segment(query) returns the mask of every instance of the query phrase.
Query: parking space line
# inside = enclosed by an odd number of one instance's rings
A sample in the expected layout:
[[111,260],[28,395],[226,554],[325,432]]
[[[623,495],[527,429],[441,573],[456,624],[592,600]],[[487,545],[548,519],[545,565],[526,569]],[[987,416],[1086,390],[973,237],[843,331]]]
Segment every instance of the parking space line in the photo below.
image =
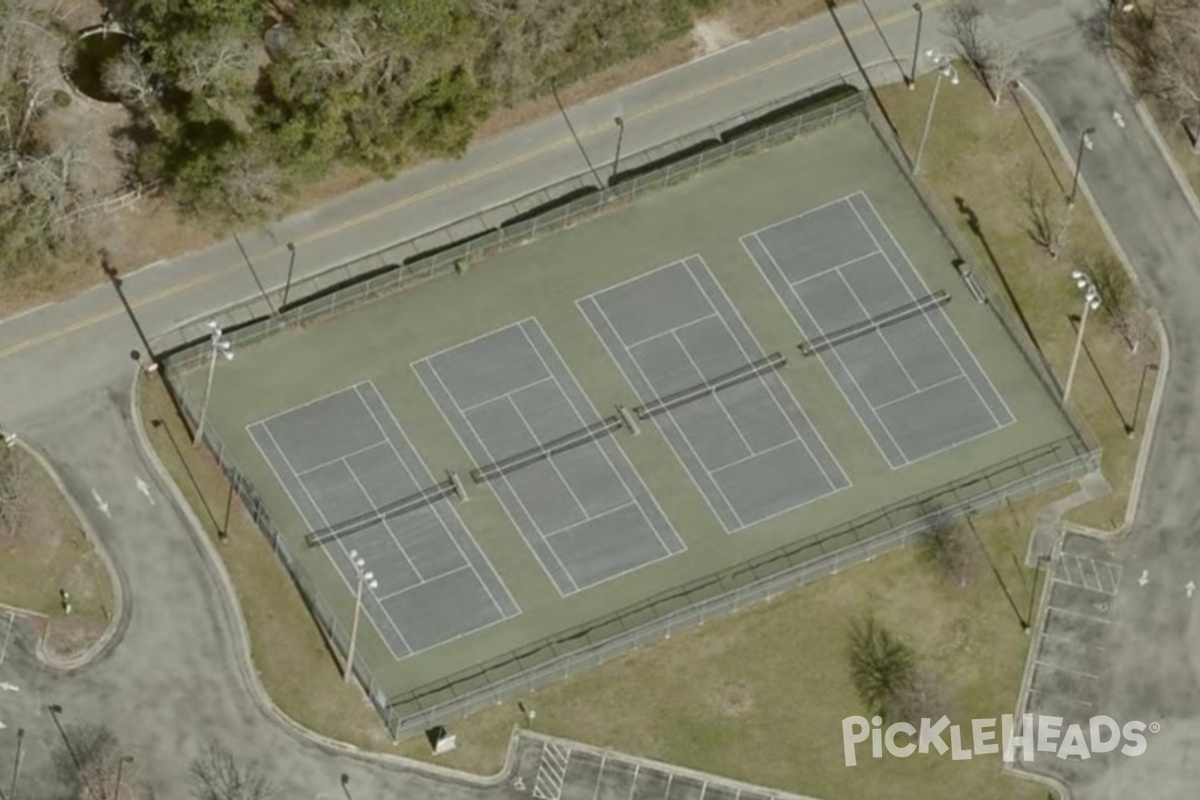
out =
[[1066,642],[1102,651],[1104,651],[1106,648],[1099,645],[1095,645],[1079,640],[1048,633],[1042,632],[1039,638],[1050,639]]
[[1067,667],[1062,666],[1048,662],[1035,660],[1034,664],[1038,667],[1045,667],[1052,670],[1066,672],[1094,680],[1098,680],[1099,676],[1094,674],[1085,672]]
[[1107,625],[1112,623],[1108,619],[1078,612],[1056,606],[1051,605],[1047,607],[1049,611],[1055,611],[1072,616],[1083,618],[1102,623]]

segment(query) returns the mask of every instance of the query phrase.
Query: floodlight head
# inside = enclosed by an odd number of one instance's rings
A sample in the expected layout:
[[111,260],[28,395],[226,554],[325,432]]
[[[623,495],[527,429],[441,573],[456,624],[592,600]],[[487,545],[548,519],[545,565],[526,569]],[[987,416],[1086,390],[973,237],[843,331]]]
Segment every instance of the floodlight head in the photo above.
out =
[[235,355],[229,348],[225,348],[220,351],[222,355],[226,361],[231,361],[234,359]]
[[358,551],[355,549],[350,549],[349,556],[352,561],[356,561],[358,557]]
[[374,577],[373,572],[369,571],[363,573],[363,577],[364,581],[369,582],[374,582]]
[[369,589],[374,590],[378,589],[379,583],[374,580],[370,580],[367,585]]
[[1087,280],[1082,278],[1076,280],[1076,286],[1081,289],[1086,289],[1089,284]]
[[218,323],[216,320],[209,320],[206,325],[212,330],[217,331],[219,330]]
[[1089,133],[1085,132],[1083,136],[1083,144],[1086,149],[1090,151],[1094,149],[1094,141],[1092,135]]
[[948,75],[951,85],[958,85],[960,81],[957,71],[952,68],[948,66]]
[[1086,277],[1085,273],[1080,270],[1076,269],[1071,272],[1071,278],[1077,281],[1087,278]]
[[925,56],[930,59],[935,59],[937,54],[935,50],[931,49],[927,49],[925,52]]
[[1089,299],[1089,305],[1090,309],[1094,311],[1099,309],[1101,305],[1101,302],[1098,296]]

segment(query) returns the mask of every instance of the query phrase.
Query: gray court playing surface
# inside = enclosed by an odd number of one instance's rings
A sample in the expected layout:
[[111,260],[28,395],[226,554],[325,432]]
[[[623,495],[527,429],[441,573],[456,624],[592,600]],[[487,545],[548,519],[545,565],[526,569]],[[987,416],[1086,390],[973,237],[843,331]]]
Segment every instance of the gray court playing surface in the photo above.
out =
[[[1015,418],[943,310],[936,308],[871,331],[820,352],[821,360],[893,469],[954,447],[1012,423]],[[930,295],[929,290],[874,209],[866,195],[860,192],[742,237],[743,244],[804,336],[811,340],[848,327],[865,323]]]
[[[541,460],[488,481],[503,507],[560,593],[566,596],[685,550],[682,542],[617,443],[618,432]],[[477,466],[491,463],[538,447],[601,420],[536,319],[529,318],[414,362],[412,367]]]
[[[656,415],[657,425],[728,533],[738,531],[849,486],[849,481],[793,396],[777,375],[769,372]],[[638,396],[646,402],[695,386],[754,362],[765,355],[702,259],[695,256],[666,265],[576,301],[579,307]]]
[[322,546],[353,593],[358,583],[348,552],[356,550],[379,585],[377,589],[364,589],[363,609],[396,658],[414,654],[520,614],[519,608],[447,498],[386,520],[379,511],[436,483],[375,387],[369,380],[247,426],[250,434],[312,532],[326,530],[350,520],[368,518],[365,526]]

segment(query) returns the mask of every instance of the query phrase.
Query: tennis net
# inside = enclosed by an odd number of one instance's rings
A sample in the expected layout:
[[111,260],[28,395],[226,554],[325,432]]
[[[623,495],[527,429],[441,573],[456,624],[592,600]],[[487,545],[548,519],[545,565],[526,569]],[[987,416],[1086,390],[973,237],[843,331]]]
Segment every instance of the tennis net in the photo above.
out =
[[695,401],[780,368],[786,364],[786,357],[776,352],[712,379],[676,392],[649,401],[634,410],[638,417],[644,420],[656,415]]
[[383,506],[373,511],[359,515],[336,525],[307,534],[305,540],[308,547],[318,547],[367,529],[382,522],[417,510],[447,497],[456,491],[452,480],[448,480]]
[[948,303],[951,298],[943,289],[934,293],[917,299],[869,319],[845,327],[836,331],[813,338],[800,344],[799,348],[805,356],[810,356],[897,323],[924,313]]
[[623,426],[622,420],[617,416],[612,416],[598,422],[529,449],[474,469],[471,473],[472,478],[477,484],[497,478],[577,447],[591,443],[611,434]]

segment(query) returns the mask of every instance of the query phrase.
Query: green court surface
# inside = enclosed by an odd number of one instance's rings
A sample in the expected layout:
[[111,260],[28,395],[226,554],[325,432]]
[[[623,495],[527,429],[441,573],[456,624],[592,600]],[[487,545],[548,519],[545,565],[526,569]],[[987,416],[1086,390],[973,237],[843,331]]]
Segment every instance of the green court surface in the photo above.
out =
[[[286,330],[218,364],[208,418],[347,631],[354,601],[344,539],[310,549],[304,535],[362,515],[443,481],[452,469],[468,487],[469,501],[452,499],[354,531],[352,540],[380,585],[369,593],[357,652],[388,697],[398,696],[686,583],[1074,434],[1066,418],[990,309],[976,302],[953,266],[953,252],[865,118],[857,115],[762,152],[734,160],[543,239],[311,325]],[[478,484],[470,476],[480,466],[616,416],[617,405],[646,412],[637,435],[610,420],[600,443],[564,452]],[[777,352],[787,363],[661,414],[653,403]],[[797,345],[851,327],[869,327],[891,308],[893,324],[806,355]],[[809,312],[828,323],[819,328],[786,293],[792,282],[808,286]],[[193,398],[203,393],[205,370],[183,377]],[[806,213],[843,203],[837,222]],[[914,317],[901,303],[912,296],[930,307]],[[778,226],[791,218],[809,220],[794,230]]]

